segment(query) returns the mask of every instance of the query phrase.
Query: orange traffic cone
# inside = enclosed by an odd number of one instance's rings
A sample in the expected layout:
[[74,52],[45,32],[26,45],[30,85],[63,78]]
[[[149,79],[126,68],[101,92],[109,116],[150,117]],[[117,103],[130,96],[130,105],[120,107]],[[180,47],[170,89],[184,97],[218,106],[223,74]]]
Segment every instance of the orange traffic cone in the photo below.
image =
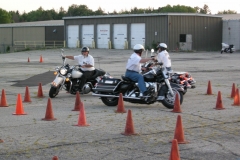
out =
[[51,159],[54,160],[58,160],[58,158],[59,157],[55,156]]
[[29,91],[28,86],[26,86],[25,95],[24,101],[22,102],[31,102]]
[[222,100],[221,93],[222,92],[218,91],[218,95],[216,105],[217,106],[213,109],[222,110],[226,108],[223,107]]
[[42,98],[43,97],[42,84],[40,82],[39,84],[37,97]]
[[52,99],[48,98],[47,106],[45,116],[46,117],[41,119],[43,120],[50,121],[56,120],[56,117],[55,119],[53,113],[52,109],[52,105],[51,100]]
[[8,105],[6,97],[5,91],[6,90],[2,89],[1,101],[0,102],[0,107],[8,107]]
[[177,113],[182,113],[180,105],[179,95],[177,94],[176,93],[174,105],[174,109],[171,111]]
[[28,62],[30,62],[29,56],[28,58]]
[[81,107],[82,104],[80,99],[80,95],[78,91],[77,91],[76,95],[75,106],[73,110],[71,111],[79,111]]
[[1,138],[0,141],[0,143],[3,143],[4,142]]
[[89,126],[89,124],[87,124],[86,119],[84,106],[83,102],[79,102],[83,104],[82,105],[80,109],[78,121],[78,124],[74,125],[77,126]]
[[43,61],[42,54],[40,57],[40,63],[44,62]]
[[208,86],[206,95],[207,94],[208,95],[212,95],[213,93],[212,92],[211,81],[208,81]]
[[180,156],[179,152],[177,139],[173,139],[172,142],[172,144],[170,156],[169,160],[180,160]]
[[22,101],[21,94],[18,94],[17,97],[16,110],[16,112],[12,114],[15,115],[26,115],[26,113],[24,113],[24,111]]
[[176,139],[180,145],[181,144],[190,143],[184,139],[184,133],[182,123],[181,115],[178,115],[176,125],[174,137],[174,139]]
[[119,113],[126,113],[126,111],[124,107],[123,96],[122,98],[122,93],[120,93],[119,96],[117,110],[114,112]]
[[240,106],[240,99],[239,90],[237,87],[234,98],[234,104],[233,102],[232,106]]
[[235,83],[233,83],[232,86],[231,98],[234,98],[236,90]]
[[139,134],[135,133],[134,124],[132,118],[132,114],[131,110],[128,110],[126,124],[125,128],[125,132],[124,133],[120,133],[127,136],[133,135],[137,135]]

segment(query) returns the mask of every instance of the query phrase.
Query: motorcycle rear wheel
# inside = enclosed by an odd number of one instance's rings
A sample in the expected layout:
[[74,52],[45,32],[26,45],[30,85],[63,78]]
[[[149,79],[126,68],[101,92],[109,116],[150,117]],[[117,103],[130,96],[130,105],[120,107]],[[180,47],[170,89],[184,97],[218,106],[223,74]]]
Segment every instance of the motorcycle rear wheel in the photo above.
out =
[[118,98],[113,98],[105,97],[101,97],[102,102],[106,105],[111,107],[119,105],[118,104]]
[[171,95],[170,92],[168,92],[165,94],[165,98],[162,102],[162,103],[165,107],[169,109],[173,109],[174,108],[175,98],[177,93],[180,101],[180,104],[182,104],[183,100],[183,92],[179,92],[175,89],[172,89],[174,94],[174,96]]
[[53,98],[57,96],[59,92],[60,86],[58,87],[51,87],[49,91],[49,97],[52,98]]

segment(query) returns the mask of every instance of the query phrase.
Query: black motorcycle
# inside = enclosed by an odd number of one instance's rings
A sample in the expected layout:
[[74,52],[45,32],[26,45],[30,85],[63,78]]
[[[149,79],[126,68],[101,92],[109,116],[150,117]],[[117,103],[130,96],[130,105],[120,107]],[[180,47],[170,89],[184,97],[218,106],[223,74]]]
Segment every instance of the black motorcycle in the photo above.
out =
[[120,77],[123,79],[110,78],[112,79],[107,78],[100,80],[97,84],[93,91],[92,95],[100,97],[103,103],[108,106],[116,106],[118,103],[119,95],[121,92],[123,96],[123,100],[129,102],[133,103],[146,104],[152,104],[156,102],[161,102],[166,108],[172,109],[174,106],[176,94],[180,95],[178,95],[181,105],[183,101],[183,93],[184,89],[179,85],[176,84],[169,81],[169,77],[168,73],[164,67],[162,67],[162,63],[156,63],[153,68],[149,71],[143,74],[146,86],[149,93],[147,96],[142,96],[139,89],[138,85],[139,84],[124,76]]
[[[186,72],[177,72],[169,71],[169,81],[175,83],[179,85],[183,85],[182,86],[184,89],[183,94],[187,94],[185,93],[188,91],[186,90],[192,88],[190,89],[196,88],[196,82],[190,73]],[[142,75],[143,74],[147,72],[152,69],[151,66],[153,66],[154,62],[154,61],[151,60],[146,62],[142,65],[143,66],[141,67],[146,69],[142,71]]]
[[[61,56],[63,61],[63,65],[60,67],[56,67],[55,70],[56,70],[54,73],[56,76],[52,83],[51,82],[51,87],[49,91],[49,97],[53,98],[57,96],[59,92],[59,91],[63,89],[72,94],[76,94],[77,91],[80,91],[79,85],[81,81],[82,72],[79,65],[71,66],[69,64],[65,64],[66,60],[66,58],[65,57]],[[95,69],[94,71],[94,75],[89,79],[87,81],[84,85],[82,89],[82,93],[85,94],[87,94],[92,91],[92,90],[99,81],[103,78],[111,78],[110,74],[101,69]],[[61,53],[61,55],[63,55],[64,50],[62,48]]]

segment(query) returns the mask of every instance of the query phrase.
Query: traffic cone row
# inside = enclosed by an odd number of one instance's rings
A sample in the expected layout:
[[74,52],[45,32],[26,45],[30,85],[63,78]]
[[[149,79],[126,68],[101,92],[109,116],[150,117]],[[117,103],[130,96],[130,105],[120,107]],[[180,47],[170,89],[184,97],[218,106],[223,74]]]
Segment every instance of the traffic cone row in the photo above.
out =
[[[40,56],[39,63],[42,63],[43,62],[43,58],[41,54]],[[28,56],[27,62],[29,63],[30,62],[30,58]]]

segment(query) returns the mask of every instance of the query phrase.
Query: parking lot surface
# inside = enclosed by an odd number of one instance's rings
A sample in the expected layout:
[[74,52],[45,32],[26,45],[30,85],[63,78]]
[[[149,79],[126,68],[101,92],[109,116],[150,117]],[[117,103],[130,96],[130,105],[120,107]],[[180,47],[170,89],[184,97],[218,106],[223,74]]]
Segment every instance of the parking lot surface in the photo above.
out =
[[[61,66],[62,62],[60,55],[60,49],[42,50],[0,54],[0,89],[5,91],[8,107],[0,107],[0,139],[4,142],[0,143],[0,160],[49,160],[56,156],[61,160],[78,160],[82,159],[91,160],[110,160],[114,159],[121,160],[153,160],[157,159],[168,160],[170,156],[172,144],[170,142],[174,137],[177,121],[177,117],[181,116],[184,138],[190,143],[178,144],[179,153],[181,160],[240,160],[240,106],[233,106],[234,99],[230,98],[233,84],[240,89],[240,53],[236,52],[232,54],[220,54],[220,52],[169,52],[172,60],[172,70],[177,71],[188,71],[197,82],[195,89],[188,89],[181,106],[182,113],[175,113],[165,107],[160,103],[148,105],[135,104],[124,102],[125,109],[132,112],[132,118],[137,135],[127,136],[120,134],[125,131],[127,113],[115,113],[116,107],[105,106],[98,97],[94,97],[91,93],[79,96],[84,105],[86,118],[88,126],[77,126],[80,112],[73,111],[76,97],[62,90],[56,98],[50,99],[55,120],[47,121],[41,119],[45,118],[49,99],[48,94],[51,82],[54,78],[52,72],[56,66]],[[124,74],[127,61],[133,50],[122,50],[90,49],[90,53],[95,59],[95,68],[101,68],[110,73],[113,77],[120,78]],[[25,115],[14,115],[18,105],[18,95],[20,95],[23,101],[27,85],[30,93],[31,102],[21,102]],[[220,92],[224,109],[220,110],[215,109],[219,92]],[[78,55],[81,49],[65,49],[65,55]],[[213,95],[206,95],[209,80],[211,84]],[[42,83],[43,97],[38,98],[39,84]],[[75,61],[67,59],[67,63],[71,65],[76,64]],[[42,55],[42,63],[39,62]],[[150,57],[150,51],[147,56]]]

